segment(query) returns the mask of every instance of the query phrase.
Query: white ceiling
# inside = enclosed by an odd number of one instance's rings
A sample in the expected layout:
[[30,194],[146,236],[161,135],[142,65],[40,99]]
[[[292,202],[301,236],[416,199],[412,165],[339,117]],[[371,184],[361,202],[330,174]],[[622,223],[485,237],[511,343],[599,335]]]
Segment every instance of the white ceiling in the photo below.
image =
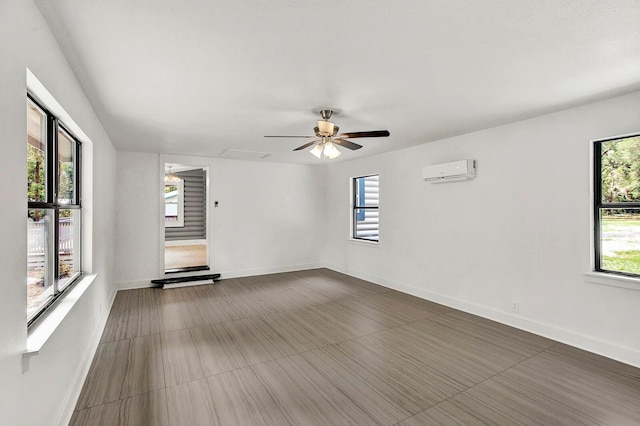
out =
[[640,89],[640,2],[636,0],[341,0],[215,0],[36,0],[115,146],[120,150],[216,156],[229,149],[274,153],[263,160],[315,164],[322,162],[306,152],[291,152],[303,139],[266,139],[263,135],[312,135],[319,108],[332,107],[343,111],[332,119],[343,131],[390,130],[390,138],[357,139],[365,148],[355,152],[345,151],[338,161],[406,147],[511,122],[630,91]]

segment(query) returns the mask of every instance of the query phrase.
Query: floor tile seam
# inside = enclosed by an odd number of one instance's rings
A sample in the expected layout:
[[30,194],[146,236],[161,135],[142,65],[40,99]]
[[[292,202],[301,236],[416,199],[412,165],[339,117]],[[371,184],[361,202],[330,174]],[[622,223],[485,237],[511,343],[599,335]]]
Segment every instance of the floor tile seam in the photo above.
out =
[[[299,279],[303,282],[303,286],[309,290],[313,291],[321,296],[329,297],[314,289],[311,282],[301,277]],[[373,293],[371,295],[381,294],[382,293],[392,291],[393,289],[375,284],[368,281],[366,281],[366,282],[376,286],[384,288],[384,290],[380,290]],[[358,295],[354,294],[353,296],[347,296],[350,297],[357,297],[361,295]],[[346,284],[349,285],[350,287],[350,284]],[[365,295],[368,296],[370,295]]]
[[92,409],[117,402],[122,402],[128,399],[145,395],[155,392],[165,390],[169,387],[165,387],[153,389],[142,392],[120,397],[116,399],[108,401],[103,402],[80,409],[74,408],[74,412],[79,412],[88,410]]
[[548,355],[554,356],[555,355],[561,355],[565,356],[567,355],[558,352],[554,353],[552,350],[553,347],[560,345],[564,345],[564,343],[556,341],[552,341],[555,342],[551,345],[538,352],[532,356],[522,361],[523,362],[528,360],[529,359],[544,353]]
[[[142,337],[161,335],[174,332],[188,330],[195,328],[205,327],[210,325],[221,324],[255,318],[261,318],[264,322],[264,316],[270,315],[274,315],[299,311],[303,311],[309,307],[317,307],[325,304],[340,303],[332,299],[331,301],[316,304],[312,304],[304,308],[295,308],[287,310],[277,310],[274,312],[266,313],[244,316],[237,318],[219,321],[209,322],[175,329],[160,331],[156,333],[143,334],[106,341],[100,341],[99,345],[119,342],[127,340],[131,340]],[[365,315],[351,309],[355,313],[365,316]],[[367,317],[367,318],[371,319],[373,318]]]
[[[353,403],[357,407],[363,411],[372,420],[376,422],[376,426],[385,426],[376,419],[369,414],[370,413],[354,401],[340,389],[327,379],[327,380],[334,390]],[[268,379],[267,381],[258,374],[254,369],[254,367],[276,360],[270,360],[256,364],[238,369],[239,370],[251,370],[251,373],[255,375],[260,383],[264,386],[268,385]],[[302,358],[303,362],[307,364],[319,374],[326,379],[326,376],[319,372],[314,366],[309,363],[306,359]],[[298,353],[279,358],[278,359],[288,358],[303,353],[309,352],[318,348],[314,348]],[[326,392],[321,390],[321,388],[314,386],[317,391],[324,396]],[[291,425],[302,425],[296,421],[295,423],[291,423]],[[321,347],[332,346],[330,344]],[[310,380],[309,381],[313,383],[314,383]]]
[[[519,354],[510,349],[500,345],[498,345],[489,340],[483,338],[466,331],[450,326],[446,324],[438,323],[438,325],[465,335],[467,336],[474,337],[482,341],[500,349],[500,350],[504,350],[514,355],[519,356]],[[518,362],[518,363],[537,355],[545,351],[553,346],[559,342],[553,341],[554,343],[547,347],[537,350],[534,349],[535,353],[528,355],[525,359]],[[425,318],[414,322],[413,323],[427,320],[429,318]]]
[[[274,361],[298,355],[308,351],[304,351],[298,353],[287,355],[282,356],[263,361],[257,363],[249,364],[229,370],[222,371],[212,374],[204,375],[200,377],[166,386],[165,389],[167,390],[190,383],[195,382],[206,379],[208,379],[225,374],[233,373],[244,370],[250,370],[254,367]],[[313,348],[312,350],[318,348]]]
[[[511,328],[515,330],[525,332],[550,341],[551,344],[541,349],[536,351],[537,352],[531,356],[536,355],[553,347],[560,343],[560,342],[534,333],[511,326],[507,324],[495,322],[503,326]],[[467,312],[452,308],[452,310],[444,315],[450,315],[458,312],[470,314]],[[466,332],[464,330],[455,329],[470,336],[474,336],[472,333]],[[482,317],[478,317],[488,321],[492,321],[494,320]],[[454,329],[454,328],[449,326],[445,324],[439,324]],[[474,315],[473,313],[469,315]]]
[[547,349],[543,349],[545,350],[540,351],[535,354],[530,356],[510,366],[505,369],[494,374],[484,379],[479,382],[460,391],[430,406],[415,414],[400,421],[396,425],[405,421],[412,417],[416,416],[424,412],[448,401],[460,395],[468,392],[478,386],[486,382],[511,370],[526,361],[538,355]]
[[321,296],[328,297],[329,297],[314,289],[312,287],[309,281],[307,281],[303,278],[299,278],[303,281],[303,283],[302,285],[307,289],[312,291]]
[[[99,344],[108,343],[112,343],[124,340],[132,340],[139,337],[145,337],[159,335],[163,335],[167,333],[194,329],[216,324],[221,324],[238,321],[254,318],[259,318],[286,342],[286,339],[263,318],[264,316],[295,311],[302,311],[306,308],[298,308],[274,313],[262,314],[224,321],[215,322],[192,326],[174,330],[162,331],[161,332],[126,338],[108,342],[102,342]],[[426,320],[432,317],[448,314],[442,313],[440,314],[434,314],[427,317],[418,319],[414,321],[405,322],[396,326],[387,326],[378,322],[384,328],[369,333],[341,340],[337,342],[328,343],[308,350],[302,351],[276,358],[277,359],[306,352],[312,350],[345,342],[378,333],[391,330]],[[370,319],[375,321],[375,319],[354,310],[341,304],[342,306],[359,315],[362,315]],[[339,302],[332,301],[319,304],[320,305]],[[161,352],[163,366],[164,364],[164,358]],[[199,357],[200,354],[196,347]],[[259,363],[250,365],[258,365]]]
[[[527,361],[531,358],[535,357],[546,351],[545,349],[529,357],[506,369],[501,372],[497,373],[490,377],[472,386],[460,393],[465,393],[479,385],[500,376],[516,367],[520,364]],[[539,402],[535,400],[531,399],[529,390],[523,389],[511,389],[510,391],[516,394],[522,398],[526,399],[539,405]],[[557,409],[547,407],[547,409],[552,411],[559,415],[563,415],[566,411],[562,408],[559,412]],[[575,396],[581,396],[573,392],[568,388],[564,387],[564,391]],[[598,399],[594,399],[590,397],[586,397],[594,403],[601,401]],[[504,415],[508,416],[507,414],[500,410],[496,407],[492,407],[497,411]],[[499,382],[497,385],[502,386]]]
[[[164,388],[161,388],[119,398],[121,400],[131,397],[155,391],[161,389],[168,389],[168,388],[203,379],[216,376],[221,374],[228,373],[249,368],[273,361],[297,355],[300,355],[315,350],[337,345],[364,337],[374,335],[378,333],[386,332],[412,324],[427,320],[432,317],[444,315],[448,313],[443,313],[439,314],[435,314],[428,317],[405,323],[392,327],[388,327],[368,333],[334,342],[326,344],[305,350],[263,361],[258,363],[250,364],[231,370],[224,371],[209,375],[204,375],[200,378],[167,386],[166,377],[166,373],[164,367],[164,357],[162,349],[161,354],[163,369],[164,380],[165,384]],[[461,391],[438,403],[426,408],[420,412],[415,414],[416,415],[426,410],[468,390],[512,368],[534,356],[535,356],[542,352],[547,350],[549,348],[546,348],[526,358],[502,371],[497,373],[470,387]],[[266,321],[262,317],[262,315],[255,315],[259,318],[271,329],[277,334],[286,342],[286,339]],[[173,330],[166,332],[156,333],[158,334],[162,334],[175,331],[179,331],[190,330],[194,328],[204,327],[202,326],[192,326],[194,327],[189,327],[178,330]],[[195,349],[199,359],[200,365],[202,369],[202,356],[196,344]],[[84,408],[87,409],[97,406],[111,403],[117,400],[115,400],[93,406]],[[231,322],[239,320],[230,320],[211,324],[221,324],[225,322]],[[358,361],[349,356],[350,360]],[[245,356],[241,350],[241,354],[244,358]],[[132,340],[135,338],[130,338],[128,340]],[[266,316],[270,314],[262,314]],[[555,342],[554,345],[559,343]],[[313,367],[317,372],[318,370]],[[361,315],[365,316],[367,315],[361,314]],[[323,374],[320,371],[319,374]],[[352,311],[357,313],[356,311]],[[126,340],[128,339],[121,339]],[[161,346],[162,348],[162,341]]]
[[[204,356],[199,348],[200,345],[197,344],[192,331],[191,330],[198,327],[193,327],[189,329],[189,333],[191,337],[194,344],[193,346],[196,352],[201,370],[203,373],[203,378],[214,376],[220,374],[238,370],[241,367],[226,371],[217,373],[210,375],[205,375],[205,367],[203,362]],[[234,347],[239,353],[243,360],[249,365],[247,358],[243,352],[242,348],[238,345],[230,334],[229,330],[225,326],[224,328],[224,323],[215,323],[221,325],[225,332],[229,337]]]
[[[363,335],[351,338],[338,342],[333,343],[322,347],[323,348],[330,346],[334,346],[350,341],[359,339],[362,337],[370,336],[378,333],[390,331],[396,329],[412,324],[426,320],[431,317],[437,316],[444,315],[444,314],[435,314],[428,317],[406,323],[396,326],[377,331]],[[455,394],[450,396],[443,400],[431,405],[416,413],[410,415],[406,418],[401,420],[394,424],[394,426],[433,407],[468,390],[482,382],[476,384],[460,391]],[[345,353],[344,355],[352,361],[357,363],[359,361],[350,355]],[[486,379],[487,380],[503,372],[502,370],[501,372],[497,373]],[[302,352],[302,353],[311,351],[320,348],[314,348],[307,351]],[[516,365],[509,367],[510,369]],[[323,375],[325,378],[327,377]]]
[[130,395],[124,396],[123,394],[128,377],[128,373],[132,368],[134,355],[134,351],[133,338],[128,343],[126,356],[124,368],[124,373],[121,380],[119,388],[119,396],[118,400],[132,396],[136,395]]
[[[610,369],[598,362],[583,359],[576,357],[578,362],[585,363],[591,366],[604,369],[609,375],[613,375],[625,381],[630,380],[636,382],[640,376],[631,377],[627,374],[614,370]],[[564,362],[570,362],[570,366],[576,366],[576,360],[572,360],[572,355],[561,352],[553,352],[552,347],[560,345],[571,346],[561,342],[557,342],[554,344],[535,355],[538,355],[543,352],[551,356],[560,356],[564,358]],[[622,363],[623,365],[635,368],[640,369],[640,368],[629,365],[595,353],[584,350],[587,354],[601,356],[607,359]],[[580,348],[576,348],[581,350]]]
[[126,340],[130,340],[141,337],[160,335],[173,332],[180,331],[188,330],[194,328],[204,327],[209,325],[220,324],[226,322],[238,321],[253,318],[264,314],[257,314],[254,315],[221,321],[208,322],[196,325],[192,325],[180,328],[166,330],[153,333],[139,335],[112,340],[106,341],[100,341],[99,345],[106,343],[112,343],[121,341]]
[[[375,335],[375,334],[389,331],[405,326],[414,322],[411,322],[391,327],[385,327],[385,328],[368,333],[352,337],[334,342],[328,343],[324,345],[312,348],[307,350],[301,351],[295,354],[290,355],[290,356],[302,354],[308,352],[319,349],[325,348],[330,346],[334,346],[359,339],[365,337]],[[355,360],[349,356],[349,358],[357,362],[357,360]],[[417,321],[422,321],[421,319]]]
[[306,309],[309,307],[315,307],[332,303],[338,303],[335,298],[329,301],[310,304],[308,306],[300,308],[300,307],[289,309],[274,309],[274,312],[262,313],[238,317],[220,321],[206,322],[200,324],[188,326],[180,328],[161,331],[153,333],[142,334],[105,341],[100,340],[99,344],[110,343],[142,337],[150,336],[189,329],[210,325],[243,320],[268,315],[272,315],[297,311]]
[[[162,368],[163,379],[164,389],[166,389],[167,383],[167,375],[165,369],[165,359],[164,355],[165,355],[163,340],[161,335],[158,337],[160,341],[159,343],[160,345],[160,356]],[[165,397],[166,399],[166,394]]]
[[279,359],[290,356],[297,355],[301,353],[307,352],[310,350],[316,349],[320,347],[325,347],[330,345],[332,344],[328,342],[324,345],[314,348],[301,351],[296,351],[296,350],[293,345],[289,343],[287,338],[286,338],[264,318],[260,317],[260,320],[269,328],[281,338],[291,349],[295,351],[294,353],[286,355],[282,357],[276,358]]
[[[438,313],[430,314],[427,316],[411,321],[407,321],[395,326],[385,326],[385,329],[376,331],[376,332],[380,331],[384,331],[397,328],[408,325],[413,324],[417,322],[424,321],[430,318],[447,314],[448,312]],[[378,321],[374,318],[364,313],[355,310],[339,302],[335,302],[346,308],[359,315],[361,315],[384,326],[384,324]],[[368,334],[373,334],[372,332]],[[358,336],[361,337],[363,336]],[[349,340],[351,339],[346,339]]]
[[167,386],[164,387],[166,389],[192,382],[217,376],[223,374],[231,373],[236,371],[250,369],[257,366],[271,362],[299,355],[319,349],[322,349],[331,346],[333,346],[373,334],[381,331],[385,331],[389,329],[380,330],[351,338],[346,339],[331,343],[328,343],[308,349],[270,359],[256,363],[244,365],[244,366],[229,370],[218,372],[213,374],[205,375],[196,379],[190,380]]
[[[171,417],[169,413],[169,388],[167,385],[166,377],[164,383],[165,387],[163,388],[164,392],[164,405],[165,411],[167,414],[167,425],[172,426]],[[164,368],[163,371],[164,373]]]
[[[381,330],[376,331],[368,334],[356,337],[347,339],[348,340],[359,339],[357,338],[368,336],[376,333],[389,331],[414,324],[420,322],[425,321],[429,319],[434,317],[444,315],[442,314],[432,314],[428,316],[416,320],[404,322],[398,325],[394,326],[389,326]],[[341,341],[337,343],[342,343]],[[367,316],[362,314],[360,315]]]
[[[371,316],[365,313],[357,311],[346,304],[346,302],[339,301],[335,302],[337,303],[343,307],[348,309],[357,314],[364,316],[373,321],[374,321],[378,322],[376,318],[373,318],[373,316]],[[369,296],[365,296],[363,297],[367,297]]]
[[[329,378],[306,359],[301,356],[303,362],[315,371],[321,376],[340,394],[351,402],[365,413],[373,420],[382,426],[383,424],[376,419],[367,409],[354,400],[339,387],[332,382]],[[320,346],[297,352],[293,354],[251,365],[241,368],[242,369],[251,369],[256,366],[276,360],[295,356],[299,356],[306,353],[336,345],[354,339],[353,337],[339,342],[330,343]]]
[[[259,314],[244,316],[242,316],[236,319],[230,319],[230,321],[240,320],[262,315],[264,315],[289,312],[305,308],[281,309],[277,309],[262,299],[260,299],[264,302],[272,309],[274,309],[274,312],[265,314]],[[165,332],[183,330],[183,329],[197,327],[198,326],[186,327],[176,330],[161,331],[157,333],[150,333],[116,339],[99,343],[108,343],[114,341],[125,340],[130,338],[141,337],[150,335],[161,334]],[[332,297],[326,296],[319,292],[310,288],[307,288],[319,295],[327,297],[331,300],[324,302],[312,303],[307,306],[317,306],[330,303],[340,303],[336,301],[342,297]],[[370,295],[375,295],[393,291],[393,289],[385,288],[385,289]],[[129,309],[126,311],[122,311],[123,314],[129,315],[135,310]],[[228,321],[218,321],[216,322],[208,322],[202,325],[214,324]],[[256,292],[249,292],[248,294],[258,297]],[[155,308],[160,308],[163,304],[158,304]],[[358,297],[358,295],[348,296],[349,297]],[[229,296],[223,295],[222,297],[231,297]],[[111,315],[112,311],[108,314]]]
[[[427,319],[426,317],[422,319],[405,323],[395,326],[384,326],[384,328],[364,334],[352,337],[347,338],[336,342],[328,343],[325,345],[307,350],[299,352],[300,353],[304,353],[313,350],[326,347],[328,346],[332,346],[345,343],[351,341],[359,339],[365,337],[374,335],[378,333],[387,332],[396,329]],[[378,323],[382,325],[384,324]]]
[[[245,365],[229,370],[222,371],[212,374],[204,375],[198,378],[170,385],[164,387],[167,389],[177,386],[183,385],[191,382],[206,379],[224,374],[231,373],[242,370],[250,369],[253,367],[257,366],[274,361],[302,354],[303,353],[333,345],[332,343],[327,343],[327,344],[309,349],[273,358],[255,363],[248,363]],[[241,354],[245,360],[244,354]],[[201,355],[198,353],[199,357]]]
[[[145,334],[127,337],[120,339],[112,340],[98,343],[101,345],[107,343],[113,343],[125,340],[132,340],[138,338],[159,335],[179,331],[190,330],[194,328],[198,328],[216,324],[221,324],[255,318],[259,318],[269,326],[273,331],[273,328],[265,321],[264,316],[297,311],[302,311],[308,308],[293,308],[295,309],[281,310],[275,312],[251,315],[244,317],[219,321],[209,322],[201,324],[189,326],[177,329],[161,331],[154,333]],[[386,326],[367,315],[354,310],[342,304],[334,299],[330,300],[332,301],[308,305],[311,307],[321,306],[327,304],[336,303],[348,309],[356,314],[364,316],[371,320],[375,321],[385,328],[367,334],[346,339],[334,343],[340,343],[379,332],[393,329],[421,321],[427,320],[428,318],[447,314],[448,312],[437,314],[432,314],[426,317],[412,321],[404,322],[396,326]],[[390,288],[384,292],[392,290]],[[328,345],[335,344],[333,343],[329,343]]]
[[[341,388],[341,387],[334,383],[329,376],[328,376],[320,370],[313,364],[303,357],[304,362],[317,372],[321,376],[328,382],[345,397],[358,407],[363,411],[369,415],[373,420],[378,421],[378,419],[372,414],[363,406],[344,391]],[[398,404],[394,401],[390,400],[384,395],[381,396],[385,399],[397,409],[401,411],[409,413],[409,417],[411,417],[410,411]],[[325,348],[331,346],[335,346],[340,343],[345,343],[343,342],[339,342],[324,346],[321,348],[316,348],[305,351],[300,353],[305,353],[313,351],[313,350]],[[347,354],[343,354],[352,361],[357,362],[357,360],[355,360]],[[368,384],[368,382],[360,377],[358,378]],[[379,422],[381,425],[383,424]]]
[[[160,335],[160,360],[162,367],[162,381],[164,386],[158,389],[166,388],[166,373],[164,367],[165,364],[164,359],[164,351],[163,344],[161,336],[164,333],[156,333],[158,334],[153,334],[134,337],[119,340],[112,342],[103,342],[106,343],[114,343],[121,342],[125,340],[129,340],[130,347],[126,357],[127,363],[125,366],[125,372],[131,368],[133,368],[129,366],[132,365],[135,358],[134,350],[133,346],[133,342],[136,338],[154,336]],[[122,382],[121,391],[124,387],[127,380],[127,374],[125,374]],[[96,353],[97,353],[98,349],[104,343],[99,343]],[[119,399],[122,399],[128,397],[127,395]],[[133,396],[137,395],[136,393],[128,396]],[[93,365],[90,367],[93,368]]]
[[[293,276],[304,283],[306,283],[309,287],[313,285],[312,281],[306,278],[299,275],[297,276],[294,274]],[[367,283],[375,286],[380,287],[385,289],[385,291],[394,290],[390,288],[379,284],[373,283],[371,281],[363,280],[361,280]],[[351,287],[351,283],[345,283],[344,280],[340,280],[340,282],[345,284]],[[308,289],[318,292],[312,288]],[[350,275],[346,275],[349,276],[350,278]],[[328,285],[331,286],[331,284]]]
[[[570,357],[574,356],[574,355],[558,350],[554,350],[554,347],[559,346],[566,346],[583,351],[590,355],[600,356],[609,360],[615,361],[630,367],[636,368],[640,371],[640,367],[635,367],[629,364],[623,363],[612,358],[609,358],[603,355],[583,349],[576,346],[573,346],[569,344],[553,340],[554,344],[544,349],[544,351],[552,355],[554,354],[561,355],[566,357]],[[593,361],[583,360],[583,362],[594,363]]]
[[165,407],[166,419],[168,426],[172,426],[171,417],[169,411],[169,400],[168,393],[166,385],[166,380],[165,382],[164,395]]
[[222,324],[232,322],[241,321],[249,319],[259,318],[264,321],[264,316],[281,314],[293,312],[298,311],[303,311],[308,309],[311,307],[316,307],[321,306],[326,304],[339,303],[334,300],[328,302],[324,302],[313,304],[309,304],[308,306],[282,310],[274,310],[274,312],[262,313],[235,318],[221,321],[209,322],[198,325],[190,326],[175,330],[171,330],[158,333],[154,334],[161,334],[169,332],[186,330],[187,329],[198,328],[216,324]]

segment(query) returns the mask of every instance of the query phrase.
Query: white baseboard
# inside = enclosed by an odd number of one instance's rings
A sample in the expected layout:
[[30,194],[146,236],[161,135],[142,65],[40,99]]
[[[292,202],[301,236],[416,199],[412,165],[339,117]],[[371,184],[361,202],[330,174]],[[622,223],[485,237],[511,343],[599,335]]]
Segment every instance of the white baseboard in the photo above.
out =
[[135,289],[152,287],[156,285],[151,283],[151,279],[157,279],[157,277],[153,277],[155,278],[151,278],[140,280],[126,281],[120,282],[116,282],[116,287],[118,291],[123,290]]
[[93,331],[89,344],[86,348],[78,368],[72,380],[72,384],[66,397],[63,407],[54,423],[61,426],[65,426],[69,424],[73,415],[74,410],[90,368],[93,358],[97,349],[110,312],[114,302],[117,291],[113,291],[110,298],[108,305],[102,312],[101,316],[98,320],[97,325]]
[[352,270],[335,265],[326,265],[327,268],[402,292],[498,322],[594,353],[640,368],[640,352],[608,342],[549,324],[525,318],[521,316],[497,310],[493,308],[453,298],[410,285],[393,281]]
[[[193,272],[196,273],[221,273],[221,280],[232,278],[236,278],[270,274],[297,271],[320,268],[324,267],[324,265],[319,263],[312,263],[310,264],[303,264],[283,266],[263,268],[259,268],[219,271],[205,271]],[[125,290],[143,288],[153,287],[151,280],[157,278],[151,278],[147,279],[117,282],[116,285],[119,290]],[[204,284],[207,282],[194,282],[192,283],[184,283],[190,285]],[[178,285],[172,285],[171,287],[178,287]]]
[[314,263],[310,264],[303,264],[283,266],[277,267],[259,268],[235,270],[221,271],[221,279],[230,278],[246,277],[260,275],[298,271],[320,268],[324,267],[324,265],[319,263]]

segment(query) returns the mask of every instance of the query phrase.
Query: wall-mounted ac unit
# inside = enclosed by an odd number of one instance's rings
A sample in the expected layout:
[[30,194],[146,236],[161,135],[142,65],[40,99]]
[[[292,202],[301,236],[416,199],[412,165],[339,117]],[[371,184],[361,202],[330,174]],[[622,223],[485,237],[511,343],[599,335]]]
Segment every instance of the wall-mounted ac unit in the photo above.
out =
[[422,172],[423,179],[432,183],[440,183],[464,180],[470,179],[476,177],[476,160],[460,160],[451,162],[432,165],[423,167]]

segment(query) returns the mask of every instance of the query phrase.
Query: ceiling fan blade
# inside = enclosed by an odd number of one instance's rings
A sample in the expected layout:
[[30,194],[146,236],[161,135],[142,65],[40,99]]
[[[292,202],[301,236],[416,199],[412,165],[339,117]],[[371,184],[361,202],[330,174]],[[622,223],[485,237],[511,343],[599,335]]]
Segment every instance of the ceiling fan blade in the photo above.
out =
[[302,150],[315,144],[316,144],[322,140],[318,139],[298,147],[293,150],[293,151],[297,151]]
[[348,138],[354,138],[377,137],[386,137],[390,136],[390,132],[386,130],[379,130],[377,131],[354,132],[348,133],[343,133],[338,136]]
[[332,142],[341,146],[348,149],[355,150],[362,148],[362,145],[357,144],[342,138],[336,138],[332,140]]
[[317,136],[283,136],[279,135],[275,136],[270,135],[268,136],[263,136],[266,138],[314,138]]

